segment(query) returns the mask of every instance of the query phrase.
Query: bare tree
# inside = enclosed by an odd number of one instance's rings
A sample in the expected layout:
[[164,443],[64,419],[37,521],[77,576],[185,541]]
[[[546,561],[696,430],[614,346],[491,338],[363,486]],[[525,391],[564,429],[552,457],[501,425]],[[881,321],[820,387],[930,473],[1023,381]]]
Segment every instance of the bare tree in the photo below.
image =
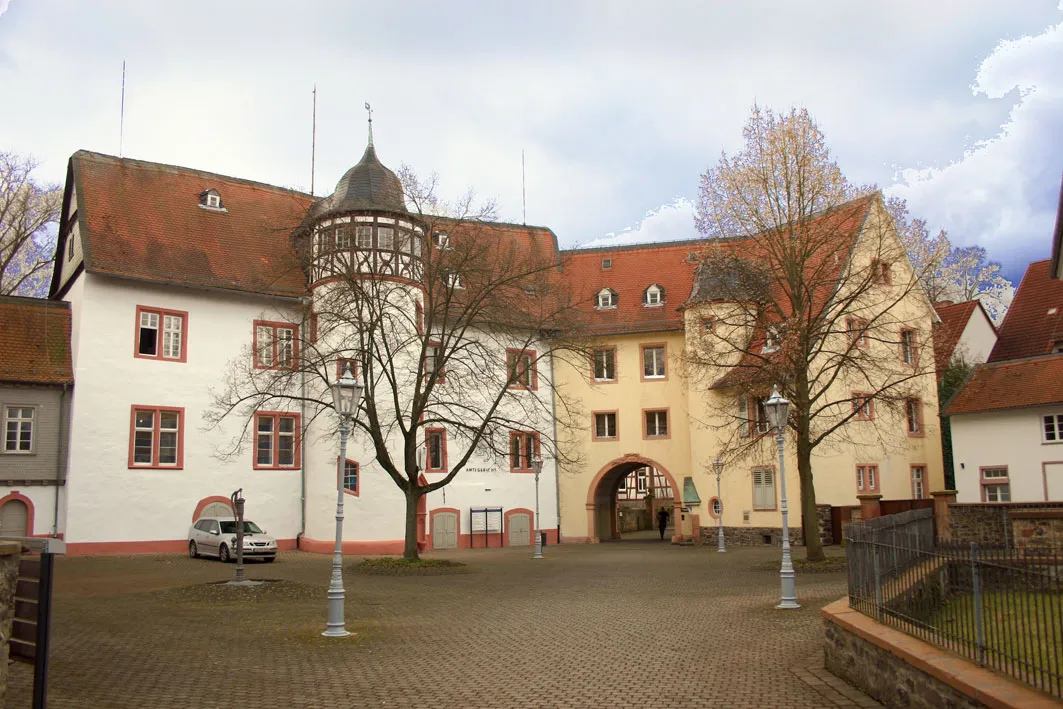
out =
[[22,294],[40,297],[44,295],[54,259],[55,237],[48,233],[48,227],[57,221],[61,207],[62,191],[58,186],[39,184],[30,175],[37,165],[35,159],[10,152],[0,152],[0,295]]
[[[850,425],[873,415],[903,417],[933,369],[933,355],[919,345],[930,342],[929,321],[918,272],[912,269],[878,193],[858,197],[830,154],[823,135],[805,109],[779,114],[755,106],[744,130],[745,148],[733,156],[726,155],[702,176],[696,226],[710,239],[701,256],[692,304],[699,317],[712,318],[703,338],[687,351],[688,371],[703,380],[726,423],[722,425],[728,453],[739,458],[772,446],[761,405],[775,383],[791,402],[789,428],[793,431],[800,482],[803,535],[809,561],[824,558],[818,533],[812,455],[817,448],[855,441],[888,444],[889,436],[879,436],[875,425]],[[914,298],[921,307],[906,306]]]
[[913,267],[921,274],[920,281],[932,303],[947,301],[963,302],[975,299],[980,300],[995,324],[1001,323],[1014,295],[1014,286],[1001,272],[1000,264],[986,259],[986,250],[981,246],[953,247],[945,230],[940,230],[936,236],[931,237],[925,220],[911,217],[904,199],[890,198],[886,205]]
[[[551,359],[581,350],[579,344],[566,338],[575,310],[560,284],[559,261],[552,239],[523,227],[494,224],[494,204],[477,205],[472,192],[450,204],[437,198],[435,177],[423,181],[405,167],[399,172],[412,220],[422,231],[397,234],[391,265],[372,264],[373,254],[359,251],[357,243],[339,243],[330,230],[322,240],[308,231],[295,238],[299,257],[312,282],[330,281],[315,288],[313,300],[303,313],[302,334],[280,369],[256,369],[251,352],[231,363],[224,388],[217,392],[208,422],[216,424],[232,414],[243,417],[245,428],[256,410],[272,407],[271,402],[301,403],[309,413],[303,426],[332,410],[328,387],[339,374],[337,362],[350,362],[366,389],[353,425],[368,437],[377,462],[405,495],[405,559],[418,559],[417,509],[420,498],[453,482],[474,456],[509,457],[528,470],[536,453],[568,460],[568,452],[558,449],[553,433]],[[426,445],[426,430],[444,427],[453,450],[440,478],[428,483],[418,463],[418,449]],[[400,259],[414,270],[400,272]]]

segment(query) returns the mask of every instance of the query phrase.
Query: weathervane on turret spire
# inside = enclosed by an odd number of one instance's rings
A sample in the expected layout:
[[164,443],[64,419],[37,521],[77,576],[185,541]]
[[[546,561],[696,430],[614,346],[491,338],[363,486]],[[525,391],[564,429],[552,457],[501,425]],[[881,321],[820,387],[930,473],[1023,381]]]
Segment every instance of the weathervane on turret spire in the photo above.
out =
[[365,102],[365,108],[368,114],[368,145],[373,146],[372,121],[372,110],[369,102]]

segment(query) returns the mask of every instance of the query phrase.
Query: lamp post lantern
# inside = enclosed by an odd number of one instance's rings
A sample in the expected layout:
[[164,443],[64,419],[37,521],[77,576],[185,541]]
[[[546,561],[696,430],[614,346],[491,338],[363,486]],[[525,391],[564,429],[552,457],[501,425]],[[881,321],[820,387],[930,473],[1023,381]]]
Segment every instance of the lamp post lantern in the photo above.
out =
[[795,575],[792,563],[789,537],[784,445],[784,432],[788,422],[788,411],[790,402],[779,394],[778,387],[774,386],[771,397],[764,404],[768,420],[774,429],[779,458],[781,495],[782,531],[782,548],[783,552],[780,573],[781,597],[777,609],[795,609],[800,608],[796,598]]
[[354,377],[348,364],[338,381],[332,385],[333,406],[340,420],[339,426],[340,440],[337,485],[337,504],[334,554],[330,584],[327,592],[328,604],[328,616],[326,630],[321,634],[326,637],[337,638],[347,637],[352,634],[345,629],[344,607],[345,593],[342,577],[342,525],[344,517],[344,486],[343,481],[345,470],[347,441],[353,419],[363,392],[363,385]]
[[721,476],[724,466],[722,459],[718,456],[714,461],[713,466],[716,478],[717,488],[717,495],[716,499],[718,507],[717,520],[718,518],[718,545],[717,552],[726,552],[724,533],[722,521],[723,508],[721,492]]
[[543,559],[542,546],[542,541],[539,505],[539,480],[543,464],[542,456],[537,453],[533,459],[533,465],[535,484],[535,552],[532,559]]

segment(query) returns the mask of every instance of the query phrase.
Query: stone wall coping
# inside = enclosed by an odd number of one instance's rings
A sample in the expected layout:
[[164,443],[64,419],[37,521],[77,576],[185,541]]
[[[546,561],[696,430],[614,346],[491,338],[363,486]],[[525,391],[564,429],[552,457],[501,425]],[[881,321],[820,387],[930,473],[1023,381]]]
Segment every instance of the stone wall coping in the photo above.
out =
[[0,556],[10,556],[18,554],[21,552],[22,545],[20,543],[13,541],[0,541]]
[[1063,518],[1063,508],[1057,509],[1031,510],[1021,510],[1009,511],[1009,518],[1013,520],[1030,519],[1056,519]]
[[882,624],[849,607],[849,601],[846,597],[822,607],[821,615],[825,621],[833,623],[899,658],[907,664],[931,676],[993,709],[1058,709],[1060,705],[1057,700],[1011,679],[995,673],[958,656]]
[[878,500],[882,499],[883,495],[878,493],[870,493],[866,494],[859,494],[855,497],[860,500]]
[[932,496],[940,496],[957,495],[959,491],[955,490],[941,490],[937,491],[931,491],[930,494]]

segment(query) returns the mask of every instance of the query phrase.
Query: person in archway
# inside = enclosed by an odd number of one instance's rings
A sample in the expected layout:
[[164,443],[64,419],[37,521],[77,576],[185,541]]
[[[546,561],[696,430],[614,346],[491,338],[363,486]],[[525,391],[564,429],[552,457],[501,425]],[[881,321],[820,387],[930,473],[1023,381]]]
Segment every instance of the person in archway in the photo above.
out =
[[663,541],[669,518],[669,514],[666,508],[661,508],[657,514],[657,525],[660,535],[660,537]]

